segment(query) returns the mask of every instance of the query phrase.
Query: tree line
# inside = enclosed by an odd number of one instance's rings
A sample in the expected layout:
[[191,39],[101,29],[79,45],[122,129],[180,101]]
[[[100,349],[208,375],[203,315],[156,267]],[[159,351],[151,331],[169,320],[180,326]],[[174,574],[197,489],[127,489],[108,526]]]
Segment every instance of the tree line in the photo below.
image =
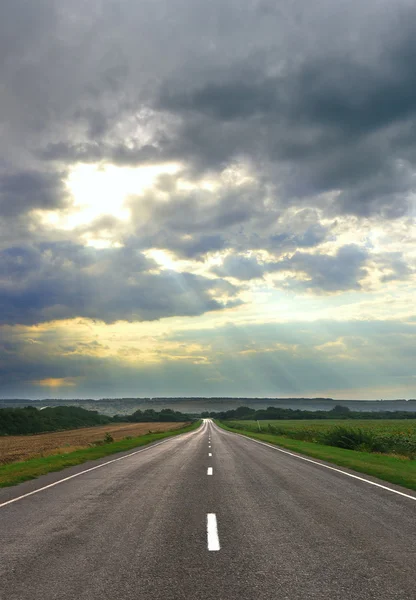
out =
[[258,410],[245,406],[241,406],[235,409],[219,412],[213,412],[205,411],[201,413],[201,417],[208,418],[243,420],[287,420],[326,419],[416,419],[416,413],[404,411],[353,411],[347,407],[337,404],[334,408],[328,411],[313,411],[275,407],[270,407]]
[[117,415],[113,417],[100,414],[96,411],[90,411],[83,408],[72,406],[66,406],[48,407],[40,410],[34,407],[29,406],[22,408],[0,408],[0,435],[16,435],[33,434],[72,429],[123,422],[177,422],[192,421],[194,417],[169,409],[164,409],[158,412],[151,409],[143,411],[138,410],[130,415]]
[[140,410],[136,410],[132,415],[116,415],[112,418],[114,422],[182,422],[195,420],[196,416],[191,416],[185,413],[165,408],[160,411],[156,411],[152,409]]
[[31,434],[78,428],[82,427],[109,424],[112,420],[111,417],[104,416],[95,411],[91,411],[78,407],[68,406],[48,407],[40,410],[34,407],[29,406],[22,408],[6,408],[0,409],[0,435],[10,435]]

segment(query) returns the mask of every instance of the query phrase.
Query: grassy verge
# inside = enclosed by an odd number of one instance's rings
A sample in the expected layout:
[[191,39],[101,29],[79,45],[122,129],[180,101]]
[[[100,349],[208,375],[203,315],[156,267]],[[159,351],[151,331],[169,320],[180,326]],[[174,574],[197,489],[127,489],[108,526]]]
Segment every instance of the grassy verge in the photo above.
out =
[[217,425],[226,430],[286,448],[295,452],[319,459],[363,473],[370,475],[391,483],[397,484],[416,491],[416,461],[390,456],[344,449],[324,445],[312,442],[301,441],[275,435],[250,432],[233,429],[222,422],[216,421]]
[[90,460],[95,460],[116,453],[139,447],[161,439],[171,437],[176,435],[194,430],[200,425],[201,420],[179,429],[165,432],[148,434],[130,439],[126,439],[93,447],[82,449],[63,455],[58,454],[45,457],[34,458],[26,461],[13,463],[0,466],[0,488],[15,485],[24,481],[36,478],[47,473],[59,471],[67,467],[74,466]]

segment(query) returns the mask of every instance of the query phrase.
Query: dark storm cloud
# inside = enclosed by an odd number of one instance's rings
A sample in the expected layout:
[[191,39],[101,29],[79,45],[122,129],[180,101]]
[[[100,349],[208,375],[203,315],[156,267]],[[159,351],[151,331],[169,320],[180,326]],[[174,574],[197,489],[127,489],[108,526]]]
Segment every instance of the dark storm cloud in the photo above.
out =
[[212,272],[223,277],[232,277],[241,280],[249,280],[257,278],[262,278],[264,273],[264,267],[257,260],[255,256],[248,257],[246,256],[227,255],[221,266],[212,268]]
[[214,192],[198,187],[198,181],[192,182],[195,188],[187,191],[181,188],[182,173],[159,178],[152,191],[131,199],[128,203],[132,216],[132,231],[124,239],[131,245],[144,249],[153,247],[167,249],[181,258],[192,259],[202,259],[209,253],[230,249],[240,252],[265,249],[277,257],[288,251],[298,248],[311,248],[318,246],[331,236],[331,224],[320,224],[320,212],[312,208],[303,208],[288,216],[283,209],[278,209],[270,199],[267,187],[260,182],[242,182],[236,188],[226,183]]
[[[247,236],[251,235],[251,223],[266,218],[261,214],[262,192],[258,186],[242,186],[237,190],[230,188],[217,193],[197,188],[188,192],[177,188],[178,180],[173,176],[160,179],[157,189],[139,197],[131,199],[128,205],[131,210],[134,234],[128,238],[128,243],[141,248],[163,248],[171,251],[181,258],[198,259],[210,252],[216,252],[237,244],[252,243],[247,241]],[[169,193],[169,203],[160,193]]]
[[416,47],[414,25],[410,25],[393,34],[394,38],[388,41],[380,50],[379,60],[376,64],[354,61],[343,56],[329,57],[303,67],[297,80],[298,92],[293,112],[309,121],[321,124],[327,124],[336,129],[342,129],[345,135],[360,136],[367,132],[374,131],[415,115],[416,109],[416,75],[413,67],[416,56]]
[[306,126],[315,125],[329,128],[339,132],[343,139],[363,135],[414,115],[416,111],[416,77],[414,67],[416,56],[416,45],[413,27],[407,27],[396,40],[391,40],[381,51],[376,64],[369,64],[341,55],[307,59],[297,68],[270,78],[264,74],[235,66],[221,82],[209,82],[198,88],[174,92],[168,85],[161,92],[160,103],[163,108],[176,112],[203,114],[221,121],[243,120],[259,116],[259,124],[266,122],[273,123],[276,118],[284,120],[293,125],[303,122]]
[[390,281],[399,281],[408,280],[412,275],[416,273],[416,260],[413,259],[413,264],[407,263],[400,252],[392,252],[390,253],[384,253],[379,256],[374,256],[374,262],[378,265],[382,272],[382,274],[380,278],[381,282],[386,283]]
[[63,181],[63,173],[54,173],[34,171],[19,171],[19,172],[0,174],[0,216],[5,217],[15,217],[22,213],[35,209],[51,210],[63,208],[68,201],[68,196]]
[[308,211],[300,211],[297,217],[298,221],[302,221],[305,226],[302,232],[285,232],[272,234],[269,239],[268,247],[272,250],[279,251],[295,248],[311,248],[319,245],[327,239],[329,232],[329,228],[322,225],[318,222],[313,222],[313,216],[312,218],[308,215]]
[[191,235],[187,240],[179,236],[171,236],[166,230],[158,236],[153,237],[149,242],[149,246],[152,245],[159,246],[174,251],[178,257],[188,259],[200,259],[209,253],[223,250],[227,245],[225,237],[220,234],[208,235],[201,234]]
[[[297,251],[292,255],[277,262],[268,262],[260,261],[254,256],[228,255],[221,266],[212,268],[212,272],[223,277],[231,277],[241,280],[249,280],[263,277],[266,273],[285,272],[285,280],[276,282],[276,286],[286,287],[296,289],[305,289],[317,292],[331,292],[362,288],[360,281],[368,274],[365,267],[369,257],[368,251],[353,244],[340,247],[335,255],[315,254]],[[398,255],[393,262],[392,268],[396,267],[395,274],[397,270],[404,267]]]
[[[184,117],[175,142],[191,162],[193,154],[203,162],[218,166],[237,157],[248,157],[260,164],[265,161],[294,166],[286,171],[284,186],[287,195],[304,196],[334,190],[342,191],[333,208],[335,212],[367,216],[378,214],[388,219],[400,217],[408,210],[408,194],[414,189],[409,152],[402,149],[399,135],[391,133],[403,125],[413,126],[416,113],[416,78],[413,66],[416,55],[415,31],[411,24],[391,33],[375,57],[359,56],[336,51],[333,55],[304,57],[300,63],[282,70],[278,75],[268,76],[260,70],[253,71],[238,64],[231,66],[226,74],[220,71],[211,81],[175,88],[174,82],[167,83],[160,93],[161,108]],[[277,172],[281,179],[285,173]]]
[[386,219],[395,219],[406,215],[410,207],[408,200],[409,194],[413,193],[416,184],[414,174],[409,165],[388,164],[387,162],[383,165],[364,181],[358,183],[352,183],[341,192],[337,199],[337,204],[341,212],[349,214],[355,214],[362,217],[368,217],[375,213]]
[[[110,323],[119,320],[135,321],[152,320],[175,315],[199,315],[212,310],[218,310],[238,303],[235,297],[237,290],[231,285],[219,280],[212,280],[187,273],[178,273],[173,271],[153,272],[157,264],[145,258],[141,253],[127,248],[106,250],[97,250],[68,243],[58,244],[45,244],[38,247],[14,248],[3,251],[0,255],[0,283],[1,287],[0,306],[0,322],[4,324],[31,324],[58,319],[85,317]],[[228,301],[218,300],[214,296],[228,297]]]
[[291,257],[269,265],[265,268],[272,272],[284,271],[292,273],[299,273],[307,276],[307,280],[297,279],[293,280],[289,279],[284,282],[284,286],[327,292],[340,291],[354,289],[361,289],[360,280],[366,276],[367,272],[365,266],[369,256],[366,250],[353,244],[340,247],[334,256],[321,254],[312,254],[296,251]]
[[132,147],[128,147],[123,144],[118,144],[89,142],[77,144],[73,144],[64,142],[55,143],[49,144],[37,153],[40,158],[49,161],[61,161],[71,163],[81,162],[82,163],[96,163],[102,161],[107,161],[118,166],[134,166],[160,162],[164,157],[160,149],[155,145],[147,145]]
[[174,112],[195,113],[203,114],[221,121],[230,121],[250,118],[257,115],[264,116],[268,114],[273,115],[279,114],[284,105],[279,98],[279,79],[273,79],[256,81],[255,73],[245,72],[246,80],[226,81],[222,83],[210,83],[199,89],[174,93],[168,86],[162,90],[160,99],[161,107]]

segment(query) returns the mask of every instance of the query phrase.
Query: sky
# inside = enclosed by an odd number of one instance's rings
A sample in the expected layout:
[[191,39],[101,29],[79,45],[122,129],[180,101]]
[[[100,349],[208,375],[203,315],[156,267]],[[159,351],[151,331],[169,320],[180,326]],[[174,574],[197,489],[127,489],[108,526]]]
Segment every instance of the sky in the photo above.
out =
[[0,5],[0,398],[80,398],[164,396],[328,397],[350,399],[416,398],[416,5],[413,0],[191,0],[4,0]]

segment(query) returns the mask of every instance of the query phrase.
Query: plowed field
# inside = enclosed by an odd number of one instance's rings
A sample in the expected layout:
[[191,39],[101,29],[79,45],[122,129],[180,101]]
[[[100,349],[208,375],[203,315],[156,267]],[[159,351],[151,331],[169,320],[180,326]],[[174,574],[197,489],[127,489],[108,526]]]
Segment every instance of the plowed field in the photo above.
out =
[[104,439],[106,433],[109,432],[116,442],[128,436],[133,437],[141,436],[150,432],[154,433],[177,429],[183,427],[185,423],[161,423],[153,422],[149,423],[110,424],[102,426],[33,435],[17,436],[0,436],[0,464],[16,462],[39,456],[48,456],[54,454],[62,454],[86,447],[90,444]]

